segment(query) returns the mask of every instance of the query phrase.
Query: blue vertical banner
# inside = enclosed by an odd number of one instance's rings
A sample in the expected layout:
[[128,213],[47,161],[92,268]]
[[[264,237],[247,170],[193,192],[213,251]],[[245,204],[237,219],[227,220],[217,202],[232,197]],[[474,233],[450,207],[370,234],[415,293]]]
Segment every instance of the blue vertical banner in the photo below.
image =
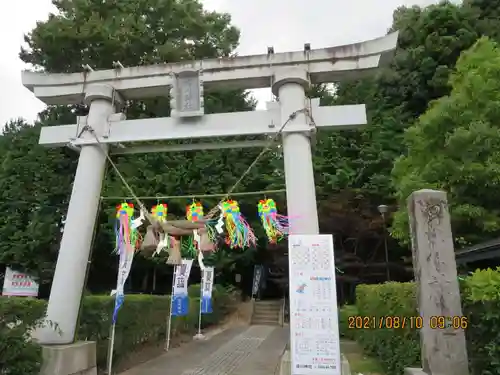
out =
[[175,271],[175,277],[173,289],[172,302],[172,316],[184,316],[188,315],[189,309],[188,282],[189,277],[193,261],[192,259],[182,259],[182,264],[176,266]]
[[115,304],[112,319],[112,324],[116,324],[118,313],[120,309],[124,302],[124,286],[127,279],[129,275],[133,261],[134,253],[133,248],[132,251],[123,250],[120,256],[118,273],[117,282],[117,286],[115,298]]
[[207,314],[212,313],[212,294],[214,275],[214,267],[205,267],[203,271],[202,283],[201,288],[201,314]]

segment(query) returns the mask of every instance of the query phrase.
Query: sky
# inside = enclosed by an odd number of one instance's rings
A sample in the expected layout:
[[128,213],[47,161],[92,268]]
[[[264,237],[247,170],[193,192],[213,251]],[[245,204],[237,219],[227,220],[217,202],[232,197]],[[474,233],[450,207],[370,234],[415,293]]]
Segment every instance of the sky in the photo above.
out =
[[[439,2],[435,0],[311,0],[202,0],[207,9],[231,13],[233,24],[241,30],[240,46],[237,51],[239,55],[267,53],[267,46],[273,46],[276,53],[303,49],[304,43],[310,43],[313,49],[358,42],[383,36],[391,25],[393,12],[397,7],[416,5],[424,6]],[[0,13],[0,45],[2,49],[0,61],[0,127],[11,119],[21,117],[32,123],[44,106],[31,92],[23,87],[21,81],[21,70],[28,68],[18,57],[20,47],[23,43],[23,36],[35,27],[37,22],[46,20],[49,13],[56,11],[49,0],[17,0],[9,2],[8,8]],[[259,101],[259,108],[263,108],[266,101],[271,100],[270,89],[255,90],[254,94]]]

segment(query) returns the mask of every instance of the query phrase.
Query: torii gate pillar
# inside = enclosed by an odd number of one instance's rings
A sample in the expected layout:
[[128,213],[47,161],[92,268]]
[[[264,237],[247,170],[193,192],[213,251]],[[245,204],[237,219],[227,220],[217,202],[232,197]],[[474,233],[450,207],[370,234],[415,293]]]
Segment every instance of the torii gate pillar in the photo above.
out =
[[[319,234],[319,229],[316,196],[310,138],[310,133],[299,132],[288,132],[283,135],[283,149],[288,215],[293,218],[290,222],[290,234]],[[279,98],[281,110],[281,117],[284,122],[295,112],[307,107],[305,90],[309,85],[306,70],[290,68],[275,75],[272,91]],[[287,130],[292,130],[294,126],[300,125],[300,129],[304,129],[304,125],[310,122],[305,113],[300,112],[286,124]]]
[[[34,334],[41,343],[55,344],[60,343],[66,344],[72,342],[74,338],[81,300],[89,259],[97,213],[106,164],[106,156],[102,148],[107,152],[108,145],[86,145],[81,148],[77,169],[75,175],[56,267],[51,290],[50,299],[47,310],[47,317],[58,324],[58,332],[49,326],[41,329]],[[97,136],[101,137],[106,133],[108,121],[115,110],[122,102],[119,95],[112,87],[102,84],[94,84],[86,88],[85,103],[90,107],[86,123],[93,128]],[[87,133],[82,131],[82,137],[92,137]],[[79,128],[80,133],[84,124],[80,123]]]

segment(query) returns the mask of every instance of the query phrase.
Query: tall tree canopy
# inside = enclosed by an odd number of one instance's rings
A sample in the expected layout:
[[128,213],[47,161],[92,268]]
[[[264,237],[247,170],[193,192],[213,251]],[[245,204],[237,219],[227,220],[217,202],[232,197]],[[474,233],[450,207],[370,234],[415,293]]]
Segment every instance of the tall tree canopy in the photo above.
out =
[[230,15],[205,11],[198,0],[177,1],[169,0],[141,0],[133,1],[113,0],[109,1],[83,0],[52,0],[60,15],[52,15],[47,22],[38,23],[36,28],[24,38],[29,49],[22,49],[20,56],[25,61],[43,69],[48,72],[69,73],[81,71],[82,64],[89,64],[92,68],[109,69],[114,61],[120,61],[127,66],[160,63],[221,56],[228,56],[238,45],[239,31],[230,24]]
[[[383,222],[376,208],[379,204],[388,204],[394,207],[396,203],[391,175],[395,159],[406,152],[403,140],[405,129],[411,126],[426,109],[429,102],[449,93],[448,77],[461,51],[471,46],[479,36],[476,25],[476,16],[474,12],[461,6],[445,2],[440,4],[427,7],[400,8],[395,10],[393,24],[390,31],[399,30],[398,46],[392,64],[374,77],[338,84],[334,104],[350,104],[367,103],[369,123],[364,129],[318,135],[319,143],[316,152],[317,184],[324,199],[321,218],[325,229],[343,237],[347,244],[346,249],[360,255],[363,242],[369,254],[373,254],[373,248],[379,246],[378,259],[383,260]],[[399,249],[395,242],[390,244],[390,258],[396,261],[409,253],[406,245]]]
[[45,150],[37,145],[41,125],[32,126],[19,119],[6,124],[0,137],[0,157],[2,161],[0,165],[0,209],[3,213],[0,218],[0,264],[7,264],[32,271],[46,280],[51,279],[58,250],[62,224],[68,202],[68,193],[71,187],[77,159],[66,149]]
[[484,239],[486,233],[498,233],[500,229],[499,191],[500,177],[500,131],[498,124],[500,117],[500,50],[496,44],[487,38],[482,38],[469,50],[464,52],[457,64],[456,71],[450,78],[451,93],[433,102],[425,114],[420,117],[418,122],[406,131],[405,142],[408,152],[396,162],[394,169],[394,179],[397,189],[397,196],[401,203],[394,224],[393,233],[397,238],[406,239],[408,234],[408,224],[405,200],[412,191],[424,188],[442,189],[448,192],[452,216],[455,239],[458,243],[469,243]]

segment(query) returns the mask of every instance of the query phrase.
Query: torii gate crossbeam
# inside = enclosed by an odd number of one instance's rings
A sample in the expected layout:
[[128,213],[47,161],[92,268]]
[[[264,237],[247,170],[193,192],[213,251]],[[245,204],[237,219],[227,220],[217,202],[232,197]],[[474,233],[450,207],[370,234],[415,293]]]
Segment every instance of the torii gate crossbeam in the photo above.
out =
[[[90,107],[88,116],[79,118],[78,124],[42,128],[40,144],[55,147],[70,145],[81,150],[48,306],[47,319],[58,323],[62,334],[46,329],[39,338],[43,344],[67,344],[73,341],[89,255],[106,162],[106,152],[115,150],[130,153],[147,151],[146,145],[135,149],[129,145],[140,141],[194,139],[243,135],[276,134],[283,123],[289,119],[282,135],[288,214],[300,220],[294,220],[291,230],[294,234],[315,234],[319,233],[311,148],[309,135],[316,128],[348,128],[366,124],[365,105],[320,107],[318,100],[307,101],[304,89],[311,83],[331,82],[373,71],[388,60],[396,46],[397,32],[375,40],[351,45],[308,51],[207,60],[185,63],[148,66],[70,74],[50,74],[23,72],[22,83],[46,104],[78,104],[84,99]],[[124,100],[166,95],[170,86],[175,85],[174,75],[186,69],[195,70],[202,74],[202,85],[206,88],[231,88],[248,89],[272,86],[273,93],[278,96],[279,102],[270,104],[267,111],[198,115],[189,119],[177,117],[126,121],[123,113],[114,113]],[[314,118],[314,125],[302,111],[290,119],[290,115],[307,107]],[[93,128],[99,142],[90,134],[82,132],[84,124]],[[113,149],[118,144],[121,148]]]
[[110,85],[120,92],[125,99],[140,99],[164,96],[172,84],[172,73],[186,69],[199,69],[203,71],[204,87],[218,89],[256,89],[269,87],[276,71],[285,68],[299,68],[308,72],[309,78],[312,84],[334,82],[373,73],[378,67],[390,61],[397,42],[398,32],[386,36],[365,42],[314,50],[214,59],[190,62],[145,66],[106,70],[83,73],[61,74],[43,74],[26,71],[22,74],[23,85],[34,92],[35,96],[47,104],[81,104],[84,86],[96,83]]

